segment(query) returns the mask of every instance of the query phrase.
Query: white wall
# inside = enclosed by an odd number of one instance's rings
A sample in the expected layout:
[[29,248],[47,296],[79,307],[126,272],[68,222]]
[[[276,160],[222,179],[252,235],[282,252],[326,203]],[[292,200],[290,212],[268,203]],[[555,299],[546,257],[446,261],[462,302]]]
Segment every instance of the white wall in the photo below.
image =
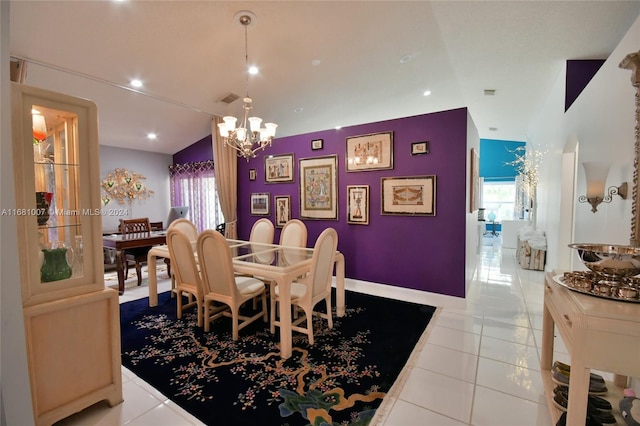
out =
[[[478,212],[469,213],[467,208],[466,223],[466,243],[465,282],[465,295],[466,295],[476,270],[477,264],[477,250],[480,236],[478,232]],[[467,163],[466,167],[467,173],[466,196],[465,200],[470,200],[471,178],[470,179],[471,167],[471,150],[472,148],[479,152],[479,144],[480,144],[478,131],[469,113],[467,111]]]
[[136,200],[131,205],[125,204],[120,204],[115,200],[110,201],[104,208],[107,212],[113,210],[118,211],[122,209],[126,210],[125,217],[114,214],[103,216],[103,230],[108,232],[117,230],[120,218],[149,217],[150,221],[159,221],[166,222],[170,206],[169,165],[173,164],[171,155],[105,146],[100,145],[100,175],[103,179],[107,174],[117,168],[121,168],[141,174],[146,177],[145,186],[154,191],[153,195],[145,200]]
[[[564,102],[564,72],[558,79],[543,111],[531,126],[528,133],[534,143],[549,145],[549,154],[543,164],[539,189],[539,228],[547,231],[548,241],[547,271],[557,267],[569,269],[586,269],[579,261],[573,261],[573,265],[558,264],[558,258],[565,259],[557,255],[560,250],[571,250],[559,243],[560,223],[561,187],[570,183],[562,182],[562,151],[566,142],[576,138],[578,142],[578,156],[577,179],[575,183],[575,195],[586,194],[585,173],[580,163],[587,161],[604,161],[612,163],[606,186],[618,186],[625,181],[629,182],[629,196],[625,201],[616,195],[610,204],[599,204],[597,213],[592,213],[589,203],[579,203],[574,194],[573,207],[575,213],[574,232],[574,242],[628,244],[631,234],[631,214],[633,177],[635,117],[635,88],[630,84],[631,71],[619,68],[619,63],[630,53],[640,50],[640,18],[639,16],[623,39],[598,72],[566,113],[562,113]],[[640,393],[640,378],[632,378],[632,387]],[[577,259],[576,253],[571,253],[572,259]]]
[[[541,114],[529,127],[530,142],[539,146],[547,145],[548,153],[541,167],[541,179],[538,194],[538,228],[547,232],[548,244],[547,271],[557,266],[558,250],[567,250],[558,246],[560,218],[562,167],[562,152],[566,142],[575,137],[579,143],[576,194],[586,194],[586,183],[581,163],[587,161],[606,161],[612,163],[606,187],[617,186],[626,180],[632,185],[633,173],[635,110],[634,89],[630,82],[631,71],[619,68],[619,64],[624,57],[640,48],[640,18],[638,18],[626,35],[595,76],[566,113],[562,113],[564,106],[564,69],[558,79]],[[591,213],[591,205],[573,200],[575,215],[574,242],[629,244],[631,220],[631,196],[626,201],[615,195],[611,203],[598,205],[598,213]]]
[[[17,248],[16,218],[11,216],[2,216],[0,222],[0,283],[0,315],[1,319],[0,342],[0,425],[28,425],[34,423],[27,365],[26,344],[22,307],[19,262]],[[2,172],[0,179],[0,207],[9,209],[15,208],[11,128],[9,60],[9,16],[10,2],[0,0],[0,142],[0,168]]]

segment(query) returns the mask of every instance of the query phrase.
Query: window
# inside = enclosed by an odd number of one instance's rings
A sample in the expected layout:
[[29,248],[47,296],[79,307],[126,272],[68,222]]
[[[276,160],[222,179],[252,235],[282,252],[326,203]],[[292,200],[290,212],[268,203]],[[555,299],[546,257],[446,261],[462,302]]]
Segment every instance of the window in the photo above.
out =
[[[488,182],[484,181],[482,190],[483,204],[485,211],[484,216],[486,220],[491,221],[513,220],[514,218],[516,187],[515,182]],[[496,217],[493,219],[493,214]]]
[[196,225],[199,232],[209,229],[215,229],[217,225],[225,221],[221,210],[215,185],[214,167],[213,160],[181,164],[175,164],[169,167],[170,171],[171,201],[173,206],[189,206],[188,218]]

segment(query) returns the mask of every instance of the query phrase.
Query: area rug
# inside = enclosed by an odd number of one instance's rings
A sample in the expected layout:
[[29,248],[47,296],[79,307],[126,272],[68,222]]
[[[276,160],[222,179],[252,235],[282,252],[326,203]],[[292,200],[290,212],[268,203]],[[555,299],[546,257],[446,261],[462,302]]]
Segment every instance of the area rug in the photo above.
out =
[[[117,272],[114,268],[104,272],[105,285],[111,288],[118,290],[118,281]],[[130,267],[126,278],[125,279],[125,290],[128,289],[138,287],[137,282],[137,274],[134,267]],[[169,278],[167,274],[167,266],[162,262],[158,262],[156,269],[158,282]],[[148,265],[142,265],[142,281],[141,286],[148,286]]]
[[236,343],[231,340],[231,321],[226,317],[214,321],[208,334],[196,326],[196,316],[193,310],[186,311],[180,321],[175,317],[176,303],[167,292],[160,294],[158,306],[150,309],[147,298],[121,304],[122,364],[207,425],[367,425],[401,371],[415,346],[423,334],[436,308],[347,291],[346,298],[347,311],[345,317],[337,318],[334,311],[334,327],[329,331],[325,321],[314,322],[315,345],[309,346],[306,335],[293,332],[293,356],[285,361],[279,357],[278,336],[270,334],[268,324],[258,321],[240,331],[240,338]]

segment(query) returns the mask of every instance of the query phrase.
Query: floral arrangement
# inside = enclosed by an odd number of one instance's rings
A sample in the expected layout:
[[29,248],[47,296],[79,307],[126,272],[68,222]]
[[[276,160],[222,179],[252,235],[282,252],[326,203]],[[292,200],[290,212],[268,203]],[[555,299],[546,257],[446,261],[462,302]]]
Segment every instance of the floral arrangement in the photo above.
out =
[[108,173],[106,177],[102,180],[101,185],[103,191],[102,200],[105,206],[113,199],[117,200],[119,204],[130,203],[137,199],[142,200],[146,199],[153,195],[154,191],[147,188],[142,182],[146,177],[135,172],[124,169],[117,168],[113,171]]

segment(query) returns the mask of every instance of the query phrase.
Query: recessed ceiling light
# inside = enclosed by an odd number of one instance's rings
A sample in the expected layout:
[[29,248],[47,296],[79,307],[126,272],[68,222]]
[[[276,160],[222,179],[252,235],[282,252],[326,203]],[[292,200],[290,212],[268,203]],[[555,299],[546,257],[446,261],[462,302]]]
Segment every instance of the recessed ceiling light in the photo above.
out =
[[496,91],[495,89],[485,89],[484,91],[484,95],[487,96],[494,96]]
[[294,109],[294,112],[299,113],[303,111],[303,108],[302,107],[298,107]]
[[496,127],[489,127],[489,130],[492,131],[496,131],[499,129]]
[[319,59],[315,59],[311,61],[311,63],[313,66],[317,66],[320,65],[321,61]]
[[414,59],[413,55],[409,54],[404,54],[400,59],[400,63],[407,63]]
[[254,75],[255,75],[259,73],[259,71],[258,67],[254,66],[250,66],[248,70],[249,74]]
[[154,133],[148,133],[147,136],[148,139],[155,140],[157,137],[158,136]]
[[137,88],[142,87],[143,84],[141,80],[135,79],[134,79],[130,81],[130,85]]
[[423,96],[427,96],[431,95],[431,91],[430,90],[426,90],[423,92]]

